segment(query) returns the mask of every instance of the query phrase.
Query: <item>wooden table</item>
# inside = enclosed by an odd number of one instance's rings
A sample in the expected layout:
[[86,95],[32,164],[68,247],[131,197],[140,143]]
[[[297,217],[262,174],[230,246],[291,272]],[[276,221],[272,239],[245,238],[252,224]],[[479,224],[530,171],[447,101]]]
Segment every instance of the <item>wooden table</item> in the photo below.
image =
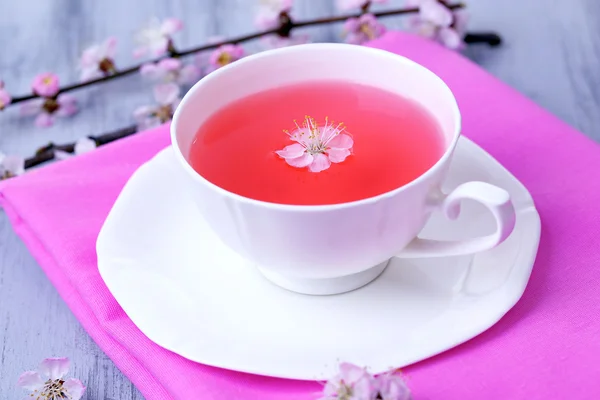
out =
[[[76,61],[83,48],[112,34],[120,39],[117,65],[125,67],[135,62],[131,55],[133,33],[151,17],[178,17],[185,21],[186,29],[175,37],[177,46],[184,48],[201,43],[211,36],[231,36],[254,31],[252,13],[255,2],[250,0],[181,0],[27,1],[0,0],[0,76],[13,93],[26,94],[32,77],[43,70],[57,72],[64,84],[78,80]],[[472,17],[471,30],[491,30],[500,33],[505,41],[501,48],[491,48],[484,45],[468,48],[467,55],[487,70],[594,139],[600,140],[600,7],[598,0],[502,0],[475,0],[469,6]],[[88,388],[86,399],[101,400],[143,399],[141,395],[94,343],[78,323],[13,230],[4,214],[0,212],[0,397],[8,399],[21,398],[15,383],[21,371],[34,368],[46,356],[69,356],[73,364],[71,376],[81,379]],[[60,143],[91,134],[98,134],[132,124],[131,112],[137,106],[151,103],[151,87],[136,75],[76,92],[83,109],[75,117],[58,121],[51,129],[34,128],[32,120],[19,117],[17,107],[7,109],[0,116],[0,151],[31,155],[35,149],[51,140]],[[304,18],[332,15],[335,11],[333,0],[297,0],[294,15]],[[315,41],[338,41],[340,32],[339,25],[309,29]],[[389,28],[401,28],[404,20],[400,16],[386,19]],[[402,6],[403,0],[396,0],[386,7]],[[506,133],[528,135],[527,131]]]

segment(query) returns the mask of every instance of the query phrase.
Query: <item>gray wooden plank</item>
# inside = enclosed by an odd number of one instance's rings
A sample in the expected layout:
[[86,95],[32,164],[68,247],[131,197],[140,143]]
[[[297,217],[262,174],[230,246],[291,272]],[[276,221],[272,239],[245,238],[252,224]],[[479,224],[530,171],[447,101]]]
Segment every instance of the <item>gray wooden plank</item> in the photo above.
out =
[[[504,47],[493,49],[483,46],[470,48],[466,54],[484,68],[594,139],[600,140],[600,72],[599,66],[600,44],[596,39],[600,21],[600,4],[595,0],[530,0],[526,2],[515,0],[479,0],[469,2],[473,29],[498,31],[505,38]],[[27,93],[31,77],[43,70],[57,71],[64,82],[77,80],[76,58],[87,45],[113,34],[120,39],[118,66],[126,66],[136,61],[131,56],[133,32],[152,16],[183,18],[187,28],[174,39],[181,48],[197,44],[214,35],[229,36],[253,31],[252,14],[256,2],[248,0],[145,0],[86,2],[63,0],[32,2],[0,0],[0,78],[5,80],[13,93]],[[3,398],[18,398],[20,391],[13,386],[20,372],[35,367],[40,360],[49,356],[70,356],[74,362],[71,376],[81,378],[88,387],[87,399],[143,399],[139,393],[87,335],[62,301],[35,261],[14,233],[4,214],[0,214],[0,390]],[[20,118],[15,107],[0,114],[0,150],[9,153],[29,154],[49,140],[60,142],[121,127],[132,122],[131,113],[135,107],[151,101],[150,86],[136,75],[77,93],[83,109],[75,118],[60,121],[51,129],[35,129],[31,121]],[[301,19],[332,14],[335,10],[332,0],[297,0],[293,16]],[[308,29],[315,41],[339,40],[340,25]],[[400,28],[404,23],[402,18],[385,19],[389,27]],[[389,6],[401,6],[404,0],[391,0]],[[255,43],[247,47],[255,51],[261,44]]]

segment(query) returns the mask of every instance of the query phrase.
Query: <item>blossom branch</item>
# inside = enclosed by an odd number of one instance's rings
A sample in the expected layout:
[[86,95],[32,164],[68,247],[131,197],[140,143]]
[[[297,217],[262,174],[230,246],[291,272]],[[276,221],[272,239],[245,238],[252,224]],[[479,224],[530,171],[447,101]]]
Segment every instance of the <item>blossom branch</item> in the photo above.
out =
[[[76,142],[58,145],[51,142],[37,150],[34,156],[25,160],[24,168],[26,169],[31,168],[56,158],[58,152],[69,153],[71,154],[75,152]],[[134,125],[111,132],[96,136],[88,136],[88,138],[94,142],[96,146],[101,146],[117,140],[131,135],[137,132],[137,126]]]
[[[272,29],[241,36],[230,39],[195,47],[181,51],[177,51],[171,43],[167,54],[149,62],[156,62],[169,57],[182,57],[201,52],[218,48],[224,45],[231,44],[238,44],[259,38],[266,35],[276,34],[283,37],[288,37],[292,29],[340,22],[344,22],[350,18],[356,18],[361,16],[365,11],[363,8],[362,12],[333,17],[322,18],[304,21],[295,21],[288,17],[281,20],[280,26]],[[57,95],[97,84],[106,82],[133,74],[139,71],[146,62],[129,67],[125,69],[115,71],[111,74],[94,79],[61,87],[58,91]],[[486,43],[492,45],[496,45],[500,43],[499,36],[495,34],[474,34],[472,33],[467,35],[466,43]],[[412,7],[410,8],[397,9],[371,13],[376,17],[385,17],[408,14],[414,14],[419,12],[419,7]],[[11,105],[43,97],[35,93],[31,94],[12,98]],[[466,7],[462,2],[456,4],[448,5],[448,9],[455,10]]]

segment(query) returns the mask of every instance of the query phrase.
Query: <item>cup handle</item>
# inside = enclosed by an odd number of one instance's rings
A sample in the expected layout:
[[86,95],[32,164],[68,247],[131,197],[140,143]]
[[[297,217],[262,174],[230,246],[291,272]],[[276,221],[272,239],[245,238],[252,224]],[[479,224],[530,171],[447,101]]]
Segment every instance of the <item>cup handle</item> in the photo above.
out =
[[471,254],[491,249],[503,242],[513,231],[516,220],[515,210],[507,191],[491,184],[483,182],[474,181],[462,184],[435,204],[441,208],[446,216],[452,220],[457,218],[460,213],[460,204],[463,199],[471,199],[483,204],[494,216],[497,227],[496,232],[490,235],[465,240],[453,241],[445,241],[415,238],[396,256],[402,258],[417,258],[451,256]]

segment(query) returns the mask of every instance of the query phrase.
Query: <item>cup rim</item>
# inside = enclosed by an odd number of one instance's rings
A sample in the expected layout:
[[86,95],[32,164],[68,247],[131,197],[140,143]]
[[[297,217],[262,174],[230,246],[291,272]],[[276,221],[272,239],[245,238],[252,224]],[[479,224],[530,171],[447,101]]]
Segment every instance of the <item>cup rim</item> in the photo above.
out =
[[[252,205],[266,207],[283,211],[308,211],[313,212],[345,209],[378,202],[391,197],[420,183],[432,175],[446,163],[453,153],[461,134],[462,119],[456,99],[453,93],[446,83],[436,74],[427,68],[403,56],[380,49],[356,45],[340,43],[309,43],[263,51],[243,58],[218,69],[196,82],[183,97],[174,114],[170,127],[171,143],[176,157],[188,174],[201,183],[208,186],[213,190],[236,201]],[[299,205],[269,202],[255,199],[237,194],[227,190],[211,182],[193,169],[181,151],[177,138],[177,127],[182,114],[191,98],[210,80],[224,74],[233,73],[236,69],[244,68],[245,64],[254,60],[280,54],[293,53],[307,48],[340,49],[385,57],[418,69],[424,70],[431,75],[432,79],[437,80],[450,96],[450,106],[456,123],[452,139],[441,157],[425,172],[413,180],[392,190],[370,197],[353,201],[340,203],[319,205]]]

